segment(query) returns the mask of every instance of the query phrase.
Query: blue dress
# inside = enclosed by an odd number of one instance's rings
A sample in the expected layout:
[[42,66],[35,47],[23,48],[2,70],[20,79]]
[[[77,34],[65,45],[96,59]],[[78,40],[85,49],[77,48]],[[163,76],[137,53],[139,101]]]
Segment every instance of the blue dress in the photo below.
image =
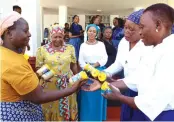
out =
[[[132,108],[127,104],[122,104],[121,107],[121,112],[120,121],[131,121],[135,110]],[[123,95],[130,97],[134,97],[138,95],[138,92],[135,92],[130,89],[128,89],[123,93],[121,94],[125,94]]]
[[172,27],[172,34],[174,34],[174,24]]
[[[80,46],[82,42],[82,38],[84,37],[77,37],[75,38],[70,38],[69,40],[69,44],[73,45],[75,49],[76,59],[78,61],[79,54]],[[80,31],[82,30],[82,26],[78,24],[72,23],[71,28],[70,26],[70,31],[72,34],[72,36],[75,36],[80,35]]]
[[[107,100],[101,95],[101,91],[99,88],[99,90],[92,92],[85,91],[81,90],[80,91],[78,95],[78,99],[79,115],[79,121],[104,121],[106,120],[107,108]],[[96,69],[100,70],[104,70],[104,68],[102,67],[100,67]],[[92,81],[88,80],[88,83],[92,83]]]

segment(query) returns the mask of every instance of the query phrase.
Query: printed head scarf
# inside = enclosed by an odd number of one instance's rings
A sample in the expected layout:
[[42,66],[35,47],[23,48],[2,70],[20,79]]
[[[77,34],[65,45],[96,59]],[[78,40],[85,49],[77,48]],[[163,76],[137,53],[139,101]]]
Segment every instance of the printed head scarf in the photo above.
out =
[[[12,26],[13,26],[14,22],[15,22],[21,18],[21,15],[18,13],[14,11],[12,12],[1,20],[0,23],[0,36],[1,37],[8,28]],[[2,42],[1,38],[0,39],[0,43],[2,46],[3,40]]]
[[64,34],[64,28],[58,24],[53,24],[55,25],[51,25],[50,28],[50,36],[51,36],[56,33],[60,33]]
[[141,9],[141,10],[133,12],[133,13],[129,15],[127,19],[135,23],[136,24],[140,24],[140,19],[143,13],[144,9]]

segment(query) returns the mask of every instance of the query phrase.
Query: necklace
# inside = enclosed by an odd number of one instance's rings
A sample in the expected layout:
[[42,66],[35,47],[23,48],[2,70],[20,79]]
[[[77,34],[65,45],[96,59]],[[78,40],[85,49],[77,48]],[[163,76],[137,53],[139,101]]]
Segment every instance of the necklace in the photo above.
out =
[[97,43],[96,39],[94,42],[85,41],[87,42],[87,44],[93,45]]

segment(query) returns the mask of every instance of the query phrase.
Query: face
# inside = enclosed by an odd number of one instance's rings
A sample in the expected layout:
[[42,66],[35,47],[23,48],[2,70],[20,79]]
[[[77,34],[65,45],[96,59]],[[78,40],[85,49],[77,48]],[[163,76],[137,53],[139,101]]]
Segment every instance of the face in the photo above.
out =
[[124,31],[125,39],[130,42],[135,42],[140,40],[141,39],[139,31],[140,31],[139,26],[140,25],[138,25],[133,22],[129,20],[126,20],[125,26],[124,27]]
[[52,42],[55,47],[59,47],[59,46],[63,45],[64,39],[64,34],[60,33],[56,33],[52,35],[51,38]]
[[97,32],[95,27],[90,27],[88,30],[87,35],[88,33],[88,39],[92,40],[96,40],[95,39]]
[[113,25],[116,26],[118,26],[118,20],[116,19],[113,20]]
[[99,23],[103,22],[102,21],[102,17],[100,16],[96,17],[99,19]]
[[99,25],[100,21],[98,17],[94,20],[94,24]]
[[152,18],[152,14],[148,12],[145,12],[142,16],[140,20],[140,33],[142,38],[142,42],[143,41],[145,45],[153,45],[154,43],[154,42],[158,36],[156,30],[156,25]]
[[22,48],[28,45],[31,35],[29,31],[29,27],[27,22],[23,19],[19,19],[16,25],[16,28],[11,30],[9,34],[10,39],[12,44],[13,45],[18,48]]
[[77,15],[74,19],[75,24],[76,23],[79,23],[79,17]]
[[69,28],[69,24],[65,24],[65,28]]
[[112,30],[109,28],[105,30],[103,35],[104,35],[105,40],[106,39],[110,39],[112,35]]

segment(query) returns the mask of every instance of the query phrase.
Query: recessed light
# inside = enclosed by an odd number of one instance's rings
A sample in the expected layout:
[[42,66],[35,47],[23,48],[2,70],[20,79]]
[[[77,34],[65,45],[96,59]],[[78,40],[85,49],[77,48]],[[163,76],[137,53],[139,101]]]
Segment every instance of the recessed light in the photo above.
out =
[[101,12],[103,10],[98,10],[96,11]]

